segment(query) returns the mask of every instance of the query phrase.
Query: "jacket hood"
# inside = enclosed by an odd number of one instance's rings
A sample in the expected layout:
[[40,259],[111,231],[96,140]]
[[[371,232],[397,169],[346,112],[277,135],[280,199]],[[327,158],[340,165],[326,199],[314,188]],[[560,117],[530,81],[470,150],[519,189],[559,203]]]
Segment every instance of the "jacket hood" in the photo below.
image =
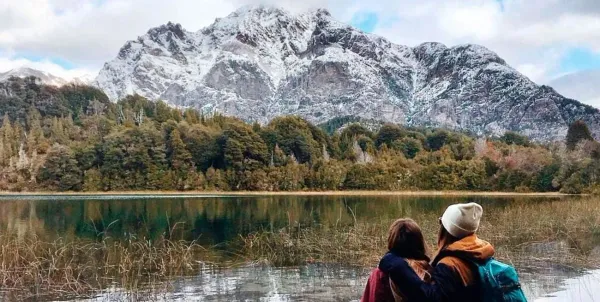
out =
[[444,252],[453,253],[459,253],[473,259],[478,260],[486,260],[494,256],[495,250],[493,246],[488,242],[480,239],[474,234],[466,237],[447,246],[444,250]]

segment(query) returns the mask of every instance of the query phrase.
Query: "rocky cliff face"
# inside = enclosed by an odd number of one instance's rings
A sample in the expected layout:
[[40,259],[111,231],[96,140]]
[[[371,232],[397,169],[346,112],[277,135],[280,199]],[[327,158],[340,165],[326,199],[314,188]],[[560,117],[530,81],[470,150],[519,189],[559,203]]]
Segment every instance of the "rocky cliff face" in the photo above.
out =
[[336,117],[351,116],[417,126],[440,126],[482,134],[499,135],[508,130],[517,131],[538,140],[560,139],[565,136],[568,124],[578,119],[584,119],[596,135],[600,136],[600,114],[598,110],[563,97],[549,87],[539,86],[509,66],[492,51],[477,45],[462,45],[450,48],[438,43],[425,43],[415,47],[396,45],[381,37],[365,33],[335,20],[324,9],[297,15],[272,7],[245,7],[197,32],[186,31],[180,25],[171,23],[149,30],[147,34],[125,44],[115,59],[105,64],[95,81],[114,101],[134,92],[152,99],[163,99],[174,105],[195,107],[209,113],[218,112],[264,123],[276,116],[284,114],[300,115],[315,123],[324,123]]

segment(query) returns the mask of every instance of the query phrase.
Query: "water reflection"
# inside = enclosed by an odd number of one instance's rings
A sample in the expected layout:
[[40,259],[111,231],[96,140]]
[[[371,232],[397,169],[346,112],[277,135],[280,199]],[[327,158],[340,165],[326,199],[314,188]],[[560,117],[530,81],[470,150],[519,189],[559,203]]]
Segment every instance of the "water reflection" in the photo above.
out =
[[[292,268],[274,268],[267,266],[250,266],[231,269],[216,269],[207,267],[196,277],[177,280],[172,281],[170,291],[159,296],[138,294],[135,300],[190,301],[266,301],[272,302],[287,301],[356,301],[360,299],[365,281],[369,271],[365,268],[313,264],[305,266]],[[133,298],[125,292],[114,290],[93,298],[88,301],[103,301],[126,300]]]
[[600,270],[596,270],[594,271],[588,272],[581,276],[574,277],[561,281],[562,285],[561,290],[548,294],[534,301],[539,302],[547,302],[570,301],[591,302],[600,301]]
[[[174,280],[165,291],[158,296],[151,293],[137,293],[134,300],[187,301],[265,301],[273,302],[288,301],[359,301],[370,270],[366,268],[311,264],[305,266],[290,268],[274,268],[262,265],[242,267],[231,269],[217,269],[206,267],[197,277]],[[582,275],[574,271],[554,267],[551,272],[547,271],[542,274],[522,274],[524,290],[529,301],[549,302],[570,301],[592,302],[600,300],[600,271],[595,271]],[[104,301],[131,300],[133,297],[125,291],[113,289],[87,301]]]
[[[421,213],[440,213],[450,203],[476,201],[483,204],[486,210],[505,207],[520,201],[513,198],[452,198],[432,197],[354,196],[350,197],[336,196],[289,196],[247,197],[235,196],[225,197],[181,198],[115,197],[99,196],[98,199],[75,197],[53,199],[49,197],[33,200],[11,197],[0,201],[0,228],[22,236],[33,233],[47,237],[76,236],[81,238],[122,237],[135,236],[153,239],[166,234],[179,237],[178,239],[199,240],[205,244],[218,244],[258,230],[276,230],[289,225],[314,226],[329,226],[352,223],[356,219],[363,221],[384,220]],[[555,199],[537,198],[536,202],[546,202]]]

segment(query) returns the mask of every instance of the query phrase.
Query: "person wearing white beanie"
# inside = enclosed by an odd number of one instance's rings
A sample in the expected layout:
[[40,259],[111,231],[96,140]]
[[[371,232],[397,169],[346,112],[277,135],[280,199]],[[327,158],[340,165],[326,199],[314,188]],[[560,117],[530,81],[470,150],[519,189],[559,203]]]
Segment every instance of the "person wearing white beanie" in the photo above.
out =
[[478,238],[476,234],[484,211],[478,203],[451,204],[439,219],[440,229],[438,236],[438,251],[432,263],[434,270],[431,275],[433,283],[424,283],[408,266],[405,260],[390,253],[386,254],[380,261],[379,269],[389,275],[399,290],[410,301],[471,301],[475,302],[482,301],[481,294],[481,287],[479,283],[479,274],[470,262],[484,262],[493,257],[494,249],[491,244]]
[[468,203],[466,204],[455,204],[448,207],[441,218],[441,222],[444,228],[453,236],[460,239],[475,233],[479,227],[481,216],[482,218],[483,211],[482,207],[476,203]]

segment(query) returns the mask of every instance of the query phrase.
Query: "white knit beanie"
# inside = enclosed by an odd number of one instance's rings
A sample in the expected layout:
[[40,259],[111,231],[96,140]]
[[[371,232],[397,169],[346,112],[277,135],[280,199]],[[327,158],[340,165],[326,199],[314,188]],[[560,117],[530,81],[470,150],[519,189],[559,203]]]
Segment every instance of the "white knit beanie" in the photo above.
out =
[[478,204],[474,203],[469,203],[465,204],[455,204],[448,207],[444,213],[441,219],[442,224],[447,231],[453,236],[459,239],[461,239],[474,233],[477,231],[483,211],[482,207]]

